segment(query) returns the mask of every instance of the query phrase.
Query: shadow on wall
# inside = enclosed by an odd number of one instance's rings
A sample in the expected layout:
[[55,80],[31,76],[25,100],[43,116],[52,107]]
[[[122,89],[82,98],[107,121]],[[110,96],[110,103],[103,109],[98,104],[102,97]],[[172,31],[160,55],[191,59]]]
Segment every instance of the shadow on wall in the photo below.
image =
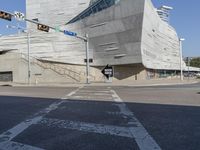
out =
[[119,80],[129,79],[134,80],[138,80],[140,78],[140,74],[144,69],[144,67],[140,64],[136,64],[138,65],[134,65],[120,66],[115,66],[114,69],[114,77]]

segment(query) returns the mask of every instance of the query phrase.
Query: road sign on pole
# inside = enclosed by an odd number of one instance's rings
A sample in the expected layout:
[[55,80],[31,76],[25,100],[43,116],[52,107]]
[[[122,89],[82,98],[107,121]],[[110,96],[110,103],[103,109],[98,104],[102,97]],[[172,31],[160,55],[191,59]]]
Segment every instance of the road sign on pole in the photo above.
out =
[[23,13],[15,11],[14,14],[15,19],[16,19],[20,21],[26,20],[25,19],[25,15]]
[[64,30],[64,34],[71,36],[77,36],[77,33],[66,30]]
[[108,78],[113,77],[113,67],[108,65],[102,70],[102,72],[104,75],[104,77],[105,75],[107,79],[110,79]]

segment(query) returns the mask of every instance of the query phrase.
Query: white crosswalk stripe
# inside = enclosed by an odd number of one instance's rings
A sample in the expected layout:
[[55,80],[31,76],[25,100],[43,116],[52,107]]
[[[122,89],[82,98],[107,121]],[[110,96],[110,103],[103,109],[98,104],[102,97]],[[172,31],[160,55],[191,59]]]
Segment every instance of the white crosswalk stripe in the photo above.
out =
[[7,141],[7,142],[0,143],[0,150],[45,150],[37,147],[35,147],[28,145],[16,142],[11,141]]
[[137,126],[135,126],[129,127],[129,130],[132,135],[132,136],[136,141],[140,149],[141,150],[161,150],[160,146],[156,143],[156,142],[150,135],[139,121],[135,116],[128,108],[125,103],[121,99],[114,90],[111,90],[112,94],[113,92],[113,97],[118,104],[115,104],[119,107],[121,114],[122,114],[126,116],[131,118],[131,119],[128,124],[130,125],[134,125],[137,124]]
[[[58,108],[58,106],[65,102],[65,100],[63,100],[61,101],[55,102],[44,109],[35,114],[30,118],[18,124],[12,128],[1,134],[0,135],[0,146],[8,147],[10,148],[6,150],[15,149],[16,150],[20,149],[18,147],[23,145],[24,144],[14,143],[14,144],[10,141],[14,138],[21,133],[26,129],[31,126],[31,125],[36,124],[40,121],[41,121],[44,116],[50,112]],[[76,93],[77,90],[76,90],[66,95],[69,96],[70,96]],[[32,147],[34,149],[31,149],[31,147],[32,146],[24,145],[27,149],[29,147],[30,150],[36,150]],[[2,149],[4,150],[6,148]]]
[[102,134],[106,134],[118,136],[127,137],[131,138],[132,136],[127,127],[122,127],[110,125],[99,124],[91,123],[80,122],[76,121],[63,120],[55,119],[45,118],[38,122],[38,124],[42,124],[51,127],[61,128],[68,129],[78,130],[81,131],[90,132]]
[[[96,133],[100,134],[118,136],[130,138],[134,139],[138,145],[141,150],[161,150],[161,149],[154,139],[151,137],[147,131],[135,116],[128,108],[121,98],[117,94],[115,91],[108,87],[106,88],[81,87],[62,97],[62,101],[56,102],[52,104],[45,109],[37,113],[31,118],[20,123],[14,127],[5,132],[0,135],[0,150],[41,150],[43,149],[24,144],[11,141],[14,138],[21,133],[26,129],[32,125],[36,124],[40,125],[41,124],[48,127],[67,129]],[[52,111],[58,109],[64,102],[68,102],[73,103],[73,99],[78,100],[103,100],[115,102],[117,103],[111,105],[117,106],[120,111],[107,112],[105,113],[122,117],[123,118],[128,118],[128,122],[122,126],[110,125],[94,123],[77,121],[66,120],[62,120],[54,118],[45,118],[46,115]],[[67,98],[70,101],[66,101]]]

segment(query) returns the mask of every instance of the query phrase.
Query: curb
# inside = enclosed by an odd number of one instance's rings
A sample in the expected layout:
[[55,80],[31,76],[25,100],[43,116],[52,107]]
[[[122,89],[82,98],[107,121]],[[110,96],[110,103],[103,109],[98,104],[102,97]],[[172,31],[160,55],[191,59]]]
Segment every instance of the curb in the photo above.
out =
[[112,87],[116,86],[131,87],[144,87],[159,86],[163,86],[178,85],[182,85],[195,84],[200,83],[200,81],[195,81],[191,82],[180,82],[168,83],[164,82],[158,83],[137,83],[139,84],[135,83],[131,84],[119,83],[93,83],[87,84],[83,83],[77,84],[70,83],[72,84],[39,84],[37,85],[33,84],[31,85],[10,83],[4,83],[0,84],[0,86],[11,87],[79,87],[84,85],[85,86],[114,86]]

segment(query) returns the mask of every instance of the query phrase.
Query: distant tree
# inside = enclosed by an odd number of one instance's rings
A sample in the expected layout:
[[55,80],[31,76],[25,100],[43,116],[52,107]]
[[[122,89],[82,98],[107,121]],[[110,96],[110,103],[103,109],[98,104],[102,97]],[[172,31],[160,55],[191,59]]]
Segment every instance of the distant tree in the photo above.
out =
[[190,66],[195,67],[196,67],[200,68],[200,57],[196,58],[194,58],[190,60]]

